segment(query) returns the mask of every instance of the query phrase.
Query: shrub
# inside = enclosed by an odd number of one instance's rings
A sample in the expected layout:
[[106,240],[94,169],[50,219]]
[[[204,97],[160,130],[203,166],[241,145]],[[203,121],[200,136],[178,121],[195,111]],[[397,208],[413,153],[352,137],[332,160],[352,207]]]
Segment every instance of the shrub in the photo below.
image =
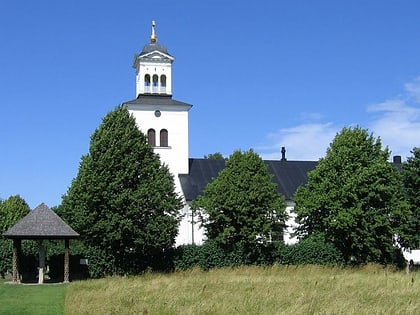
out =
[[212,268],[218,268],[222,267],[227,266],[227,252],[214,241],[207,241],[202,245],[181,245],[176,249],[174,257],[174,261],[175,269],[185,270],[194,268],[198,267],[204,270],[208,270]]
[[10,273],[12,268],[12,257],[13,241],[0,236],[0,276],[5,279],[6,274]]
[[[71,278],[99,278],[114,273],[115,266],[113,258],[106,254],[104,250],[99,249],[93,246],[85,245],[81,240],[70,241],[70,274]],[[63,241],[51,241],[46,244],[47,248],[47,258],[50,270],[50,278],[59,279],[63,278],[64,248]],[[80,265],[80,259],[87,259],[89,265]]]
[[269,265],[273,263],[273,257],[272,253],[274,248],[273,244],[264,245],[262,244],[258,244],[252,248],[247,247],[245,243],[240,242],[234,245],[233,249],[230,250],[221,246],[213,241],[207,241],[202,245],[183,245],[178,247],[175,252],[174,261],[175,269],[179,269],[184,270],[198,267],[204,270],[208,270],[212,268],[231,267],[245,265]]
[[191,269],[195,267],[199,267],[200,265],[200,253],[202,246],[201,246],[193,244],[189,245],[182,245],[177,248],[175,252],[174,262],[175,264],[175,269],[184,270]]
[[74,255],[79,255],[84,258],[88,260],[87,271],[89,277],[94,278],[98,278],[103,277],[106,275],[111,275],[115,273],[114,257],[106,253],[105,250],[92,246],[86,245],[80,242],[79,242],[72,247],[71,253]]
[[324,241],[322,235],[313,235],[302,240],[296,244],[290,245],[281,244],[277,246],[277,248],[274,254],[274,262],[281,264],[304,265],[306,264],[329,265],[340,265],[345,263],[344,258],[337,248],[332,244]]
[[227,266],[226,261],[226,251],[215,242],[213,241],[206,241],[201,247],[199,252],[199,267],[204,270],[208,270],[212,268],[219,268]]

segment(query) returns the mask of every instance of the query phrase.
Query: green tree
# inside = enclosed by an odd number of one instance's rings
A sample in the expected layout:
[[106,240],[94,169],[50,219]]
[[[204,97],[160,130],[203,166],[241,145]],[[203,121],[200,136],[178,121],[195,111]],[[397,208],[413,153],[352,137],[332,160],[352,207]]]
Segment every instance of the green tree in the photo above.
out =
[[5,238],[2,234],[15,224],[22,218],[29,213],[30,209],[26,202],[18,195],[12,196],[5,200],[0,200],[0,274],[3,278],[9,269],[10,270],[12,266],[12,241]]
[[207,185],[203,195],[198,197],[193,203],[193,208],[200,211],[200,221],[206,232],[208,239],[232,249],[240,242],[247,248],[259,243],[264,243],[269,240],[271,231],[276,229],[279,225],[284,226],[285,218],[285,206],[284,197],[277,192],[276,184],[272,182],[272,177],[263,161],[257,154],[251,150],[246,152],[236,151],[227,159],[226,166],[213,181]]
[[407,161],[402,164],[403,170],[404,186],[408,202],[409,202],[412,213],[409,223],[410,233],[408,247],[413,248],[420,248],[420,180],[420,148],[414,148],[411,152],[414,156],[408,157]]
[[114,269],[105,273],[118,273],[137,272],[148,264],[153,257],[172,247],[178,230],[179,212],[183,205],[181,199],[175,192],[173,176],[171,175],[167,166],[161,164],[159,157],[147,143],[145,135],[137,128],[135,120],[125,107],[120,106],[105,116],[101,124],[91,137],[89,153],[82,157],[78,173],[57,210],[62,217],[79,233],[86,246],[97,248],[108,261],[113,261]]
[[221,153],[220,152],[216,152],[208,155],[204,155],[205,160],[206,159],[217,160],[223,160],[225,159]]
[[29,213],[30,209],[28,205],[25,200],[18,195],[11,196],[5,200],[0,200],[0,232],[1,234],[5,232],[27,214]]
[[297,221],[300,225],[298,232],[299,237],[309,236],[315,233],[321,233],[340,250],[347,261],[354,257],[358,262],[374,262],[385,263],[393,261],[395,250],[394,243],[396,234],[400,242],[404,242],[407,230],[407,220],[410,213],[402,191],[402,180],[398,171],[388,162],[389,156],[389,149],[382,149],[381,141],[370,135],[366,129],[356,128],[344,128],[335,138],[328,149],[325,158],[321,158],[316,168],[310,172],[308,183],[298,189],[295,196]]

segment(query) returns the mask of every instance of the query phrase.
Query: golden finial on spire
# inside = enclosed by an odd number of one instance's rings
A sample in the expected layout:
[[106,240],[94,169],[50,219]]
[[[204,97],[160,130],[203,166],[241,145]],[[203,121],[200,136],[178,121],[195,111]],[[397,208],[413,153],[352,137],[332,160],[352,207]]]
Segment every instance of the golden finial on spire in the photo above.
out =
[[155,43],[157,42],[157,38],[155,30],[155,22],[156,21],[152,20],[152,30],[150,38],[151,43]]

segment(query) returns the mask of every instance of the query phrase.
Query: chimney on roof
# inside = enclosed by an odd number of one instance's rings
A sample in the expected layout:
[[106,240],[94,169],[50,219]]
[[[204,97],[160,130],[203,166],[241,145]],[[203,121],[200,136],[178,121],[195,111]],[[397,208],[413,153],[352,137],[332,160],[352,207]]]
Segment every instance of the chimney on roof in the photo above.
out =
[[396,164],[400,164],[402,163],[402,159],[400,155],[395,155],[397,156],[393,156],[393,163]]
[[282,153],[281,161],[287,161],[286,156],[286,150],[284,146],[281,148],[281,155]]

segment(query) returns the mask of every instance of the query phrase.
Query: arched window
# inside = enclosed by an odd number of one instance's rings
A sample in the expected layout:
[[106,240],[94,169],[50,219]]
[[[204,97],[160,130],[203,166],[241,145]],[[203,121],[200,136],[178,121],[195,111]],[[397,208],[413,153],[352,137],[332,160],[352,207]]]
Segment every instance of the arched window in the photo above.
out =
[[166,129],[162,129],[160,132],[160,146],[163,147],[168,147],[168,131]]
[[145,86],[150,86],[150,81],[151,83],[150,76],[149,74],[146,74],[144,79],[145,81]]
[[152,85],[153,83],[152,87],[153,85],[153,92],[157,93],[155,92],[157,92],[158,84],[158,77],[157,75],[153,75],[152,81],[153,79]]
[[165,93],[166,93],[166,75],[161,75],[160,78],[160,92]]
[[150,90],[151,79],[149,74],[146,74],[144,78],[144,82],[145,90],[146,93],[151,91]]
[[150,145],[154,147],[156,146],[156,139],[155,130],[153,129],[149,129],[147,133],[148,143]]

